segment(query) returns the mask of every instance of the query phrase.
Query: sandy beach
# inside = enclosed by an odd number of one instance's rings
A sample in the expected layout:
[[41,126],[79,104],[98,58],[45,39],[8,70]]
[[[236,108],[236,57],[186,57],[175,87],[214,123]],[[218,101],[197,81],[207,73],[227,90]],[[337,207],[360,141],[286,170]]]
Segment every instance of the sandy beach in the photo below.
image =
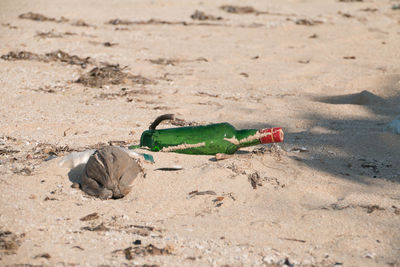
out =
[[[0,266],[358,266],[400,266],[400,136],[382,129],[400,113],[400,1],[374,0],[189,1],[179,0],[59,1],[19,1],[1,0],[0,8]],[[136,178],[131,192],[122,199],[102,200],[88,195],[73,186],[74,174],[70,168],[59,166],[60,160],[71,153],[112,145],[126,147],[139,144],[141,134],[158,115],[173,113],[183,125],[203,125],[228,121],[238,129],[281,127],[285,133],[284,143],[247,147],[225,160],[216,160],[214,156],[156,152],[139,149],[134,151],[153,155],[155,163],[143,162],[145,176]],[[158,128],[180,127],[173,122],[163,122]],[[170,171],[162,170],[177,165],[183,169]]]

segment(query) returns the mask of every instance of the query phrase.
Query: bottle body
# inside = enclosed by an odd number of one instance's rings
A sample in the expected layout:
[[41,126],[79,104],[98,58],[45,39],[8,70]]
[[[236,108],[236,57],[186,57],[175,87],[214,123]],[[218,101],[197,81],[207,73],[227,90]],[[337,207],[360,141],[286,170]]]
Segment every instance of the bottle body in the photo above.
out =
[[[236,152],[239,148],[264,143],[263,140],[268,143],[273,142],[279,142],[283,140],[283,133],[280,128],[276,128],[259,130],[255,129],[237,130],[229,123],[219,123],[202,126],[184,127],[155,130],[148,130],[142,133],[140,144],[141,147],[146,147],[153,151],[158,151],[173,152],[189,154],[195,154],[214,155],[218,153],[232,154]],[[269,131],[271,131],[263,133],[260,131]],[[274,134],[273,129],[276,129]]]

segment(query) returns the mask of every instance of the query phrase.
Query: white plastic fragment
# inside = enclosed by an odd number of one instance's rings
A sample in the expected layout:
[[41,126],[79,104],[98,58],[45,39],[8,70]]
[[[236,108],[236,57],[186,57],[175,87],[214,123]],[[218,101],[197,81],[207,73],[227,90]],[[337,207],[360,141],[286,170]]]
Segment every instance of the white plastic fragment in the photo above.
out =
[[[78,165],[85,164],[87,163],[90,157],[96,150],[94,149],[89,149],[91,150],[87,150],[80,152],[73,152],[66,156],[62,157],[59,163],[60,166],[68,168],[74,168],[78,166]],[[121,147],[117,147],[121,150],[128,154],[131,158],[137,159],[141,158],[139,154],[129,149]]]
[[59,163],[60,166],[70,168],[74,168],[78,166],[78,165],[85,164],[87,163],[90,157],[95,151],[94,149],[90,149],[92,150],[88,150],[80,152],[73,152],[68,155],[67,155],[62,158],[61,159]]

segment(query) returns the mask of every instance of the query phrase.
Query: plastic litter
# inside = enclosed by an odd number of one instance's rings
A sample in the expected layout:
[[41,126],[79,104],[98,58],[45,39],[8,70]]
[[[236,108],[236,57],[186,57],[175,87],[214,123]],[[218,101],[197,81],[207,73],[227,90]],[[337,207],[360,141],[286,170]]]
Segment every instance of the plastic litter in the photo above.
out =
[[150,126],[148,130],[143,132],[141,138],[139,146],[131,146],[128,148],[132,149],[140,147],[147,148],[152,151],[174,152],[187,154],[204,155],[214,155],[219,153],[232,154],[241,148],[261,144],[265,144],[278,142],[282,142],[285,137],[281,128],[251,129],[238,130],[228,123],[220,123],[201,126],[191,126],[156,130],[156,128],[163,120],[174,120],[174,114],[166,114],[158,117]]

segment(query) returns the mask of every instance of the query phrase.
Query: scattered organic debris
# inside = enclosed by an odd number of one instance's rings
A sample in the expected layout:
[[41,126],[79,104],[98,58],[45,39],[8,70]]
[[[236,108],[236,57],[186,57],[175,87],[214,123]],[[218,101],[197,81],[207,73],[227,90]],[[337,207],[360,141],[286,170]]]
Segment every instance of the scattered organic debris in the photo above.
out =
[[84,27],[88,27],[92,26],[90,25],[83,20],[81,19],[78,20],[71,23],[72,26]]
[[257,186],[261,186],[263,185],[262,182],[263,179],[260,176],[258,172],[254,172],[254,173],[248,175],[248,179],[253,189],[257,189]]
[[87,64],[92,64],[89,57],[83,59],[75,55],[70,55],[62,50],[58,50],[44,55],[40,55],[30,52],[26,51],[22,51],[16,52],[12,51],[5,55],[0,56],[4,60],[12,61],[15,60],[35,60],[44,62],[55,61],[64,62],[68,64],[75,65],[79,65],[83,68],[86,68]]
[[60,32],[55,32],[54,29],[53,30],[46,32],[37,32],[37,35],[36,33],[35,37],[42,38],[61,38],[65,36],[69,36],[76,35],[78,34],[71,32],[58,33]]
[[206,191],[201,191],[196,190],[192,191],[188,193],[188,197],[191,198],[198,195],[216,195],[216,193],[215,192],[210,190]]
[[305,64],[307,64],[311,61],[309,60],[298,60],[298,63]]
[[226,167],[226,168],[231,170],[235,175],[233,176],[242,175],[246,175],[246,171],[239,167],[234,163],[232,162],[231,164]]
[[280,238],[278,239],[284,240],[298,242],[302,243],[306,243],[306,241],[304,240],[292,238]]
[[10,148],[5,147],[7,148],[0,148],[0,155],[10,155],[21,152],[19,150],[15,150]]
[[106,24],[117,25],[130,25],[135,23],[133,21],[118,19],[112,19],[107,22],[106,23]]
[[363,2],[363,0],[337,0],[340,2]]
[[58,33],[53,30],[46,32],[37,32],[35,36],[35,37],[44,38],[42,39],[47,38],[61,38],[64,36],[60,33]]
[[127,20],[113,19],[107,22],[106,23],[106,24],[117,25],[174,25],[193,26],[228,26],[224,24],[220,24],[204,22],[195,23],[183,21],[169,21],[151,18],[151,19],[139,21],[131,21]]
[[46,53],[46,56],[49,60],[58,61],[64,62],[73,65],[79,65],[83,68],[86,68],[87,65],[91,63],[90,58],[91,57],[81,58],[75,55],[72,55],[72,56],[65,52],[61,50],[57,50],[57,51],[49,53]]
[[25,236],[25,234],[17,235],[9,231],[0,231],[0,256],[2,255],[6,255],[15,254],[22,242],[22,240]]
[[354,56],[344,56],[343,59],[356,59],[356,57]]
[[133,21],[117,19],[111,19],[105,24],[118,25],[151,25],[170,24],[177,24],[186,25],[187,23],[183,21],[178,21],[174,22],[156,19],[151,19],[144,21]]
[[286,14],[277,12],[261,11],[254,8],[250,6],[244,6],[226,5],[222,5],[224,6],[220,6],[220,9],[225,11],[226,12],[234,14],[248,14],[261,15],[263,14],[277,16],[292,16],[295,14]]
[[161,255],[171,255],[173,251],[173,247],[168,245],[163,248],[159,248],[151,244],[150,244],[146,246],[141,246],[129,247],[125,249],[121,250],[116,250],[112,252],[115,253],[120,253],[122,252],[127,260],[133,260],[135,256],[139,256],[141,257],[150,255],[154,256]]
[[344,13],[340,11],[338,11],[338,14],[342,16],[343,17],[347,18],[351,18],[354,17],[354,16],[348,13]]
[[43,258],[48,259],[52,258],[51,257],[49,253],[41,253],[43,254],[39,254],[34,257],[34,259]]
[[44,201],[58,201],[58,199],[53,197],[49,197],[47,195],[44,199]]
[[317,34],[313,34],[308,37],[312,39],[318,38],[318,35]]
[[372,213],[377,210],[382,211],[386,209],[377,205],[362,205],[354,204],[346,205],[342,205],[339,203],[333,203],[332,205],[326,206],[321,207],[321,209],[332,210],[342,210],[350,208],[360,208],[367,212],[368,214]]
[[360,9],[360,11],[367,12],[375,12],[379,10],[380,9],[374,8],[369,7],[367,8]]
[[25,51],[13,52],[15,51],[10,51],[8,54],[4,55],[1,56],[1,59],[6,60],[12,61],[13,60],[34,60],[43,61],[43,57],[31,52]]
[[180,61],[176,59],[175,59],[157,58],[159,59],[149,59],[149,63],[150,62],[154,64],[163,65],[170,65],[174,66]]
[[9,23],[2,23],[1,25],[4,27],[8,27],[10,29],[18,29],[18,27],[16,26],[14,26]]
[[150,235],[150,232],[158,232],[160,233],[164,230],[159,229],[155,229],[157,228],[151,226],[135,225],[129,225],[125,226],[121,226],[114,230],[119,231],[121,231],[126,232],[130,234],[134,234],[139,235],[145,237]]
[[41,22],[45,21],[58,22],[56,23],[68,22],[69,20],[63,17],[62,17],[59,19],[58,20],[54,18],[44,16],[44,15],[38,13],[28,12],[29,13],[24,13],[19,15],[18,17],[21,19],[27,19],[37,21],[41,21]]
[[120,31],[129,31],[129,28],[125,27],[117,27],[113,30]]
[[216,17],[212,15],[209,15],[202,11],[196,10],[190,17],[194,20],[198,20],[202,21],[207,20],[222,20],[222,17]]
[[150,84],[155,84],[156,82],[140,75],[134,75],[127,73],[123,71],[126,67],[121,68],[118,64],[116,65],[108,64],[103,67],[96,67],[89,71],[88,73],[84,74],[77,80],[74,82],[81,83],[86,86],[95,87],[101,87],[105,85],[109,85],[111,84],[115,85],[122,84],[128,84],[128,83],[145,85]]
[[309,26],[313,26],[317,24],[322,24],[323,22],[319,20],[309,19],[305,18],[303,19],[299,19],[295,20],[295,24],[300,25]]
[[213,94],[205,92],[197,92],[196,95],[199,96],[204,96],[217,98],[221,95],[217,94]]
[[[155,94],[147,90],[142,89],[134,90],[129,90],[126,88],[121,88],[121,91],[114,93],[100,93],[100,95],[96,96],[96,98],[101,99],[113,99],[125,97],[128,97],[127,100],[129,102],[133,101],[132,96],[143,95],[151,95]],[[120,141],[126,143],[131,141]],[[139,102],[143,100],[137,100]]]
[[104,41],[103,46],[108,47],[112,47],[118,45],[118,43],[106,42],[105,43]]
[[[28,12],[29,13],[24,13],[19,15],[18,18],[23,19],[27,19],[35,21],[44,22],[46,21],[60,23],[65,23],[70,22],[70,20],[64,17],[62,17],[59,19],[54,18],[43,15],[38,13]],[[71,26],[87,27],[91,26],[83,20],[81,19],[77,19],[79,20],[73,21],[69,24],[73,25]]]
[[67,145],[65,146],[57,146],[53,144],[39,143],[34,149],[33,154],[38,156],[38,158],[45,158],[51,155],[59,156],[71,151],[71,150]]
[[257,10],[250,6],[240,6],[228,5],[224,5],[219,7],[221,8],[220,9],[225,11],[229,13],[238,14],[248,14],[253,13],[257,14],[264,13],[262,12]]
[[270,154],[275,160],[280,161],[282,160],[282,156],[283,152],[284,152],[280,146],[276,144],[272,144],[271,146],[255,148],[252,152],[254,154],[259,155]]
[[361,167],[370,169],[375,173],[379,173],[378,166],[376,162],[372,162],[364,161],[363,163],[362,161]]
[[98,225],[93,227],[87,226],[86,227],[82,227],[81,230],[91,231],[100,232],[108,231],[111,230],[107,227],[103,225],[105,224],[102,223]]
[[96,212],[89,214],[79,219],[82,221],[87,221],[94,220],[99,218],[99,216],[97,212]]
[[18,174],[26,175],[28,176],[32,174],[33,170],[31,168],[27,167],[22,167],[24,168],[15,168],[13,169],[13,173]]

